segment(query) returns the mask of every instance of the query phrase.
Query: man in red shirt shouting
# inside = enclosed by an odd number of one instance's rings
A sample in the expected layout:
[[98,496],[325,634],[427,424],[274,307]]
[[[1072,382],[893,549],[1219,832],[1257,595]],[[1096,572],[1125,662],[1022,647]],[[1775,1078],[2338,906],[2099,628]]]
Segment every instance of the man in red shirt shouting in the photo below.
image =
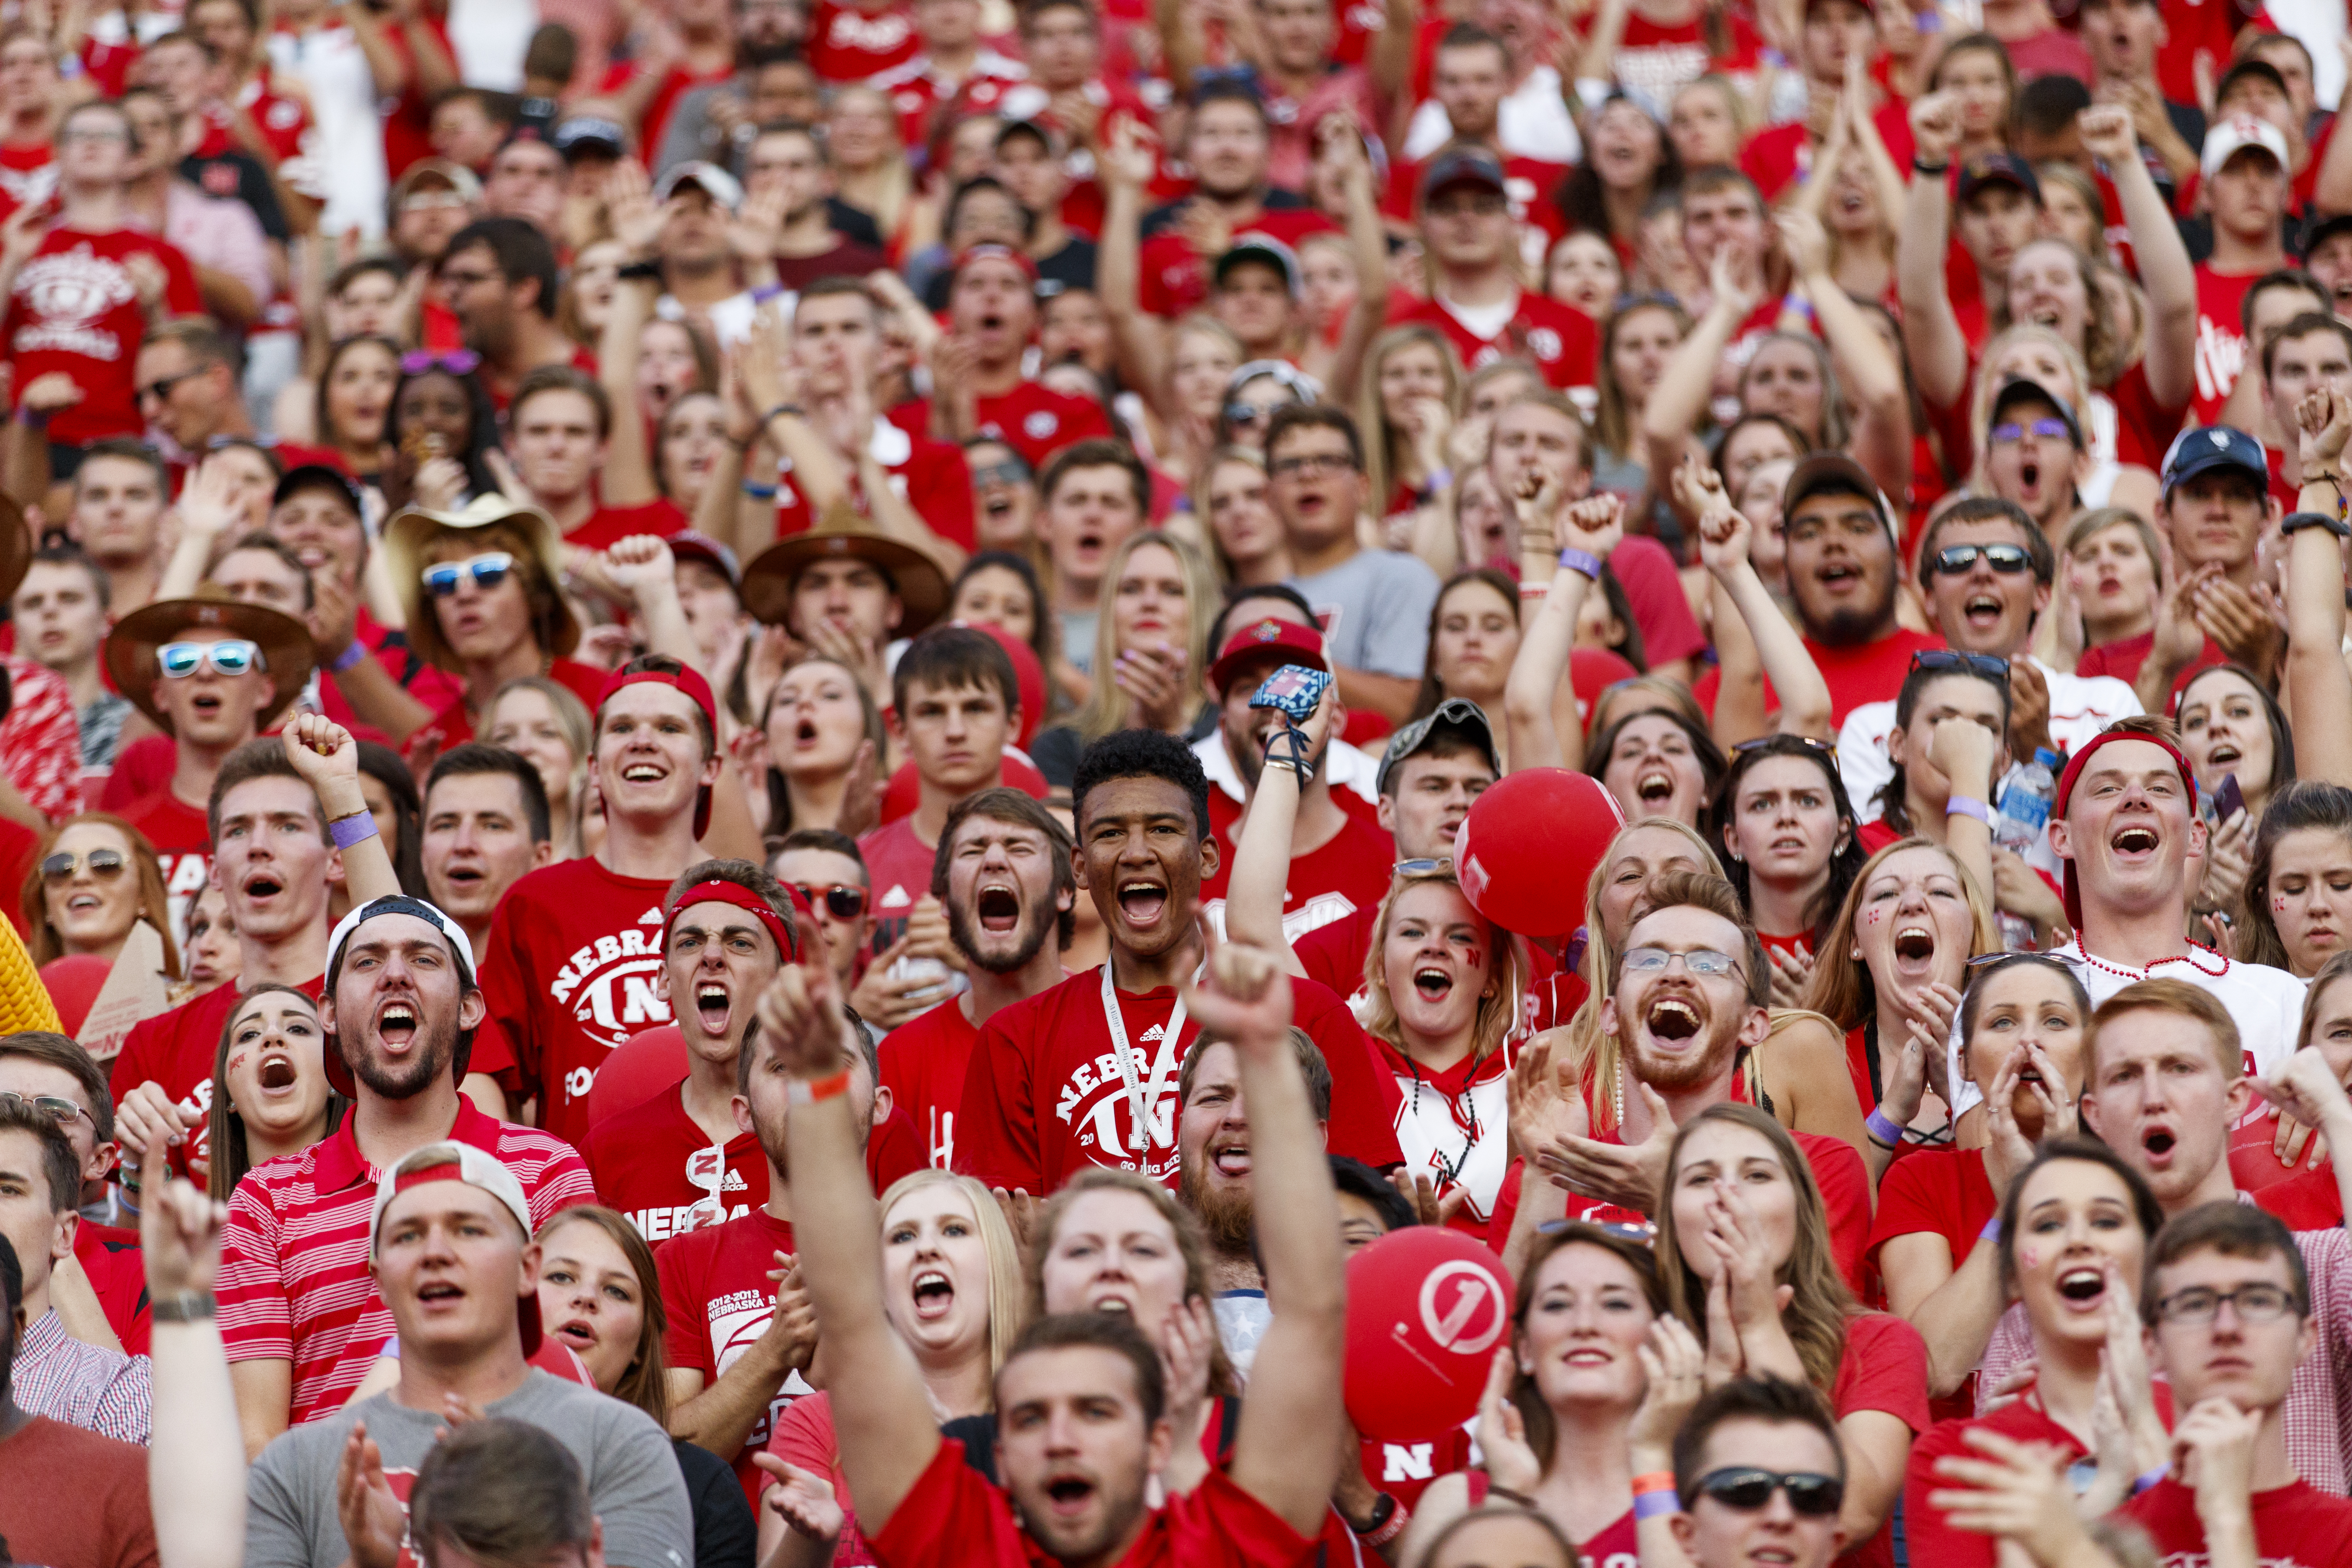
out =
[[[1196,1454],[1174,1455],[1159,1352],[1123,1313],[1067,1313],[1036,1320],[1019,1338],[994,1378],[995,1408],[1003,1414],[994,1458],[1003,1485],[991,1483],[966,1463],[961,1441],[946,1439],[905,1342],[883,1315],[879,1215],[857,1162],[859,1130],[835,990],[824,971],[788,970],[760,1003],[762,1047],[788,1073],[801,1244],[839,1423],[841,1465],[877,1558],[896,1567],[1118,1563],[1285,1566],[1303,1561],[1322,1526],[1344,1436],[1340,1389],[1345,1315],[1337,1201],[1302,1074],[1288,1042],[1292,995],[1272,954],[1228,944],[1208,956],[1201,982],[1183,985],[1183,1005],[1239,1057],[1241,1086],[1251,1110],[1253,1183],[1282,1199],[1255,1206],[1269,1299],[1276,1306],[1255,1363],[1230,1461],[1192,1484]],[[1177,791],[1157,778],[1113,781],[1138,800],[1079,806],[1081,820],[1108,836],[1121,833],[1123,814],[1106,808]],[[1146,816],[1196,844],[1177,801]],[[1155,1510],[1148,1501],[1153,1472],[1168,1469],[1169,1503]]]

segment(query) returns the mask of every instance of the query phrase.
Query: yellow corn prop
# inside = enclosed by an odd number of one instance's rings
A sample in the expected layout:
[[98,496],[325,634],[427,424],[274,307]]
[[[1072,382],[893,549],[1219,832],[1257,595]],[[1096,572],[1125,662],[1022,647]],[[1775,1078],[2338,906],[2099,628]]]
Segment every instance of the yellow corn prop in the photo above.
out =
[[62,1032],[58,1013],[25,946],[12,925],[0,920],[0,1035],[29,1030]]

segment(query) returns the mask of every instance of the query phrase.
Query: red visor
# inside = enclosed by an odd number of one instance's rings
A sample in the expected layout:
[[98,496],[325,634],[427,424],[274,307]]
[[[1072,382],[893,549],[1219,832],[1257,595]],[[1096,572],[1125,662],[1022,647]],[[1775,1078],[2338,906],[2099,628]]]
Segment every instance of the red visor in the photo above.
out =
[[[2170,757],[2188,793],[2189,808],[2193,819],[2197,807],[2197,787],[2190,763],[2176,745],[2158,734],[2110,729],[2098,734],[2071,757],[2058,782],[2053,809],[2055,816],[2063,817],[2076,784],[2088,760],[2106,743],[2122,741],[2142,741],[2157,745]],[[2068,921],[2079,931],[2083,921],[2074,860],[2068,858],[2063,865],[2063,897]]]
[[[719,901],[745,910],[760,920],[775,940],[779,952],[786,963],[799,963],[800,952],[793,928],[756,893],[736,882],[713,879],[684,890],[672,903],[665,917],[665,948],[677,915],[685,909],[699,902]],[[796,911],[799,900],[793,894]]]

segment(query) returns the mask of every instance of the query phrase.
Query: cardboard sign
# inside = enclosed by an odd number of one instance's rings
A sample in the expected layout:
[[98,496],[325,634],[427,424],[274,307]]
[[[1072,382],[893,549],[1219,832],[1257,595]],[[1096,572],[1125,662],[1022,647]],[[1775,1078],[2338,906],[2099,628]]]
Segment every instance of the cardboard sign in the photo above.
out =
[[161,935],[144,919],[136,922],[82,1025],[79,1040],[96,1061],[107,1062],[119,1052],[125,1036],[135,1024],[169,1009]]

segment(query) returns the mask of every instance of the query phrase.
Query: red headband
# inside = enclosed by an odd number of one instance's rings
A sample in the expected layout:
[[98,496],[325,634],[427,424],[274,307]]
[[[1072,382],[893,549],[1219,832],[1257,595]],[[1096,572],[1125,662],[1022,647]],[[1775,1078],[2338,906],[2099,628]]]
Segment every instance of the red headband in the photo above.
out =
[[754,914],[771,932],[785,963],[799,963],[800,951],[793,929],[769,903],[749,889],[732,881],[713,879],[682,891],[667,912],[665,921],[665,949],[677,915],[691,904],[711,901],[727,903]]
[[[2197,807],[2197,786],[2192,768],[2177,745],[2158,734],[2109,729],[2094,737],[2070,758],[2058,782],[2053,805],[2054,815],[2063,817],[2073,793],[2088,760],[2104,746],[2114,742],[2138,741],[2157,745],[2171,759],[2187,790],[2189,809],[2193,819]],[[2063,900],[2069,922],[2079,931],[2083,921],[2074,860],[2067,859],[2063,866]]]
[[[674,672],[651,669],[615,672],[608,679],[598,698],[595,715],[600,721],[602,711],[619,691],[636,684],[660,684],[683,692],[697,704],[708,723],[715,749],[719,734],[715,700],[706,678],[689,666]],[[698,792],[693,831],[698,839],[707,831],[711,809],[711,790],[706,786]]]

